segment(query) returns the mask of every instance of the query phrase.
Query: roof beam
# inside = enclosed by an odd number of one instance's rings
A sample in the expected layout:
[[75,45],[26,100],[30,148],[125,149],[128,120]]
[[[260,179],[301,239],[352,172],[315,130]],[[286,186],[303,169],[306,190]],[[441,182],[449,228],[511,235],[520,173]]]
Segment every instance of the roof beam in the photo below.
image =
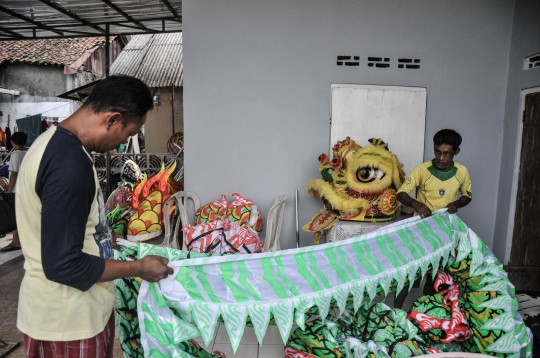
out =
[[25,37],[20,34],[10,30],[2,28],[0,28],[0,32],[1,31],[5,33],[9,34],[15,38],[23,38]]
[[179,15],[175,9],[172,6],[169,2],[168,0],[161,0],[169,10],[174,16],[175,17],[179,17]]
[[32,24],[41,29],[49,31],[57,34],[62,36],[65,35],[61,32],[56,30],[55,29],[45,25],[38,21],[36,21],[23,15],[21,15],[16,12],[5,7],[1,5],[0,6],[0,11],[1,11],[7,14],[20,19],[26,22],[32,23]]
[[137,20],[132,17],[116,5],[114,4],[109,0],[100,0],[121,15],[128,20],[133,23],[138,27],[146,31],[153,33],[157,32],[157,31],[150,29],[146,27]]
[[105,30],[99,27],[84,19],[68,10],[52,1],[53,0],[37,0],[54,9],[59,12],[60,12],[65,15],[82,23],[82,24],[92,28],[102,33],[105,33]]

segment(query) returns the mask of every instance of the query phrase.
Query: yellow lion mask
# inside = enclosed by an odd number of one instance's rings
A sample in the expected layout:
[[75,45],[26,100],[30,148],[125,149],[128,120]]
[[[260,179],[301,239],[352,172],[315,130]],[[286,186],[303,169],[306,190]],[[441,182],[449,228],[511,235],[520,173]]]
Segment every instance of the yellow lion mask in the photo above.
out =
[[388,144],[379,139],[373,138],[369,140],[370,145],[362,147],[348,136],[345,140],[337,142],[332,149],[333,157],[331,161],[325,153],[319,156],[320,165],[319,170],[323,178],[310,181],[307,187],[308,194],[323,201],[325,208],[314,216],[309,223],[302,228],[306,231],[315,232],[331,228],[338,219],[358,221],[385,221],[394,219],[398,204],[395,192],[401,185],[406,176],[396,155],[389,151]]

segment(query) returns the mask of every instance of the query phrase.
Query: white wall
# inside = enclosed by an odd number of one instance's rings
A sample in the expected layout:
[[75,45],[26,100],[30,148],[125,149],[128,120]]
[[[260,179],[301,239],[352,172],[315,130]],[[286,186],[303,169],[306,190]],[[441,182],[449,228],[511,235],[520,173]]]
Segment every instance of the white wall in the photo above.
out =
[[[221,193],[229,195],[235,190],[254,200],[266,214],[274,198],[281,194],[288,195],[282,235],[282,248],[294,246],[294,189],[300,190],[300,225],[306,223],[322,204],[306,195],[305,188],[308,181],[319,177],[317,156],[328,150],[330,101],[330,84],[347,83],[427,87],[427,102],[425,160],[433,158],[432,135],[441,128],[453,128],[462,133],[464,140],[461,152],[456,160],[470,168],[473,184],[473,202],[460,211],[460,216],[491,246],[493,238],[500,161],[502,146],[507,74],[514,0],[408,0],[352,0],[334,1],[312,0],[185,0],[183,4],[184,20],[184,88],[186,188],[199,194],[203,202],[215,201]],[[417,70],[397,70],[396,61],[399,57],[421,58],[421,68]],[[391,69],[368,68],[366,62],[368,56],[383,56],[392,58]],[[337,55],[357,55],[362,58],[360,67],[337,67]],[[302,233],[302,244],[312,243],[312,235]]]
[[[514,170],[519,171],[520,154],[517,150],[518,144],[521,140],[519,129],[520,120],[522,116],[520,112],[521,90],[540,86],[540,68],[523,71],[523,61],[525,57],[540,53],[540,2],[536,0],[517,0],[515,7],[515,12],[513,24],[512,41],[508,74],[508,83],[506,101],[506,107],[503,126],[504,130],[501,166],[499,181],[497,208],[493,249],[498,258],[506,263],[510,253],[509,248],[512,238],[513,226],[508,224],[513,222],[514,211],[511,202],[515,199],[517,186],[513,186]],[[530,238],[534,240],[538,238]]]

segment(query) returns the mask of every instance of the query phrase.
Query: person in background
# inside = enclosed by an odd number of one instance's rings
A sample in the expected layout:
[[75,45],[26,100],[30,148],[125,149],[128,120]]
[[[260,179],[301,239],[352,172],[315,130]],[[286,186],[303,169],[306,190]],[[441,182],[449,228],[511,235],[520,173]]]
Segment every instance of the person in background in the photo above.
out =
[[[444,129],[436,133],[433,138],[435,158],[414,168],[397,192],[397,199],[403,204],[414,208],[415,214],[423,218],[431,216],[433,212],[440,209],[447,208],[449,213],[453,214],[457,213],[458,209],[469,204],[472,199],[471,182],[469,173],[466,167],[453,161],[454,157],[459,154],[462,136],[454,130]],[[434,294],[433,281],[428,274],[423,290],[424,294]],[[401,307],[407,294],[407,290],[402,290],[395,300],[395,307]],[[416,199],[411,198],[409,194],[416,189]]]
[[[397,198],[402,204],[415,208],[415,214],[425,218],[431,216],[432,212],[446,207],[449,213],[455,214],[459,209],[469,204],[472,200],[471,183],[469,173],[466,167],[453,161],[454,157],[459,154],[462,140],[461,135],[454,130],[444,129],[436,133],[433,139],[434,145],[435,158],[414,168],[397,193]],[[409,195],[415,188],[417,192],[415,200]]]
[[18,176],[16,198],[16,217],[23,254],[25,274],[20,287],[17,326],[24,335],[26,357],[101,357],[112,357],[114,341],[114,317],[115,289],[113,280],[125,277],[139,277],[150,282],[156,282],[173,273],[166,258],[150,255],[135,261],[115,261],[112,257],[112,237],[107,223],[104,201],[90,153],[94,151],[101,153],[116,148],[138,132],[146,120],[147,112],[153,108],[152,96],[148,87],[140,80],[125,76],[110,76],[98,83],[81,107],[65,120],[39,136],[28,151]]
[[[23,132],[15,132],[11,138],[11,143],[13,147],[13,151],[10,155],[10,162],[8,170],[9,172],[9,183],[6,193],[14,193],[16,190],[16,185],[21,165],[26,152],[24,148],[27,142],[27,134]],[[0,252],[8,252],[18,250],[22,249],[21,248],[18,232],[17,230],[12,232],[13,236],[12,242],[8,245],[0,249]]]

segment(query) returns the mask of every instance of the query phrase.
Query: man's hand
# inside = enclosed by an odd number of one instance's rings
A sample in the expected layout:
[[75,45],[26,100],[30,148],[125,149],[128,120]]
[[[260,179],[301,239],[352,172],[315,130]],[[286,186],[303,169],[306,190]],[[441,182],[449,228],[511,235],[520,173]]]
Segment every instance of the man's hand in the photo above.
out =
[[124,239],[123,235],[113,232],[112,233],[112,245],[113,249],[117,250],[122,252],[123,250],[121,246],[117,243],[117,239]]
[[140,273],[138,276],[147,281],[152,282],[156,282],[174,273],[173,269],[167,266],[168,262],[168,259],[162,257],[156,256],[147,256],[140,260],[139,259],[140,267]]
[[447,208],[449,213],[452,214],[454,214],[458,212],[458,206],[456,202],[451,202],[453,203],[449,203],[446,207]]
[[430,209],[424,204],[421,203],[417,201],[414,201],[412,204],[413,207],[417,213],[418,213],[421,218],[426,218],[432,215],[432,213]]

